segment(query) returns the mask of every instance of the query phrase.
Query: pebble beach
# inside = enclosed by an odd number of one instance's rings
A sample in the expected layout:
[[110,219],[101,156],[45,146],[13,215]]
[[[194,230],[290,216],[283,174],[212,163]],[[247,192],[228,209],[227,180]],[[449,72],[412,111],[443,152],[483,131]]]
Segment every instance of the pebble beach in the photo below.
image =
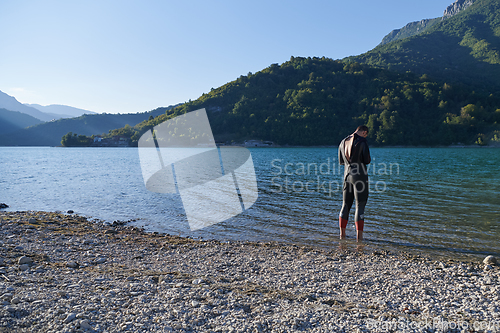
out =
[[366,251],[352,244],[327,250],[313,247],[264,242],[198,240],[165,234],[151,233],[119,222],[111,224],[76,215],[50,212],[0,212],[0,332],[397,332],[500,332],[500,270],[493,258],[469,262],[450,260],[437,261],[421,255],[375,250]]

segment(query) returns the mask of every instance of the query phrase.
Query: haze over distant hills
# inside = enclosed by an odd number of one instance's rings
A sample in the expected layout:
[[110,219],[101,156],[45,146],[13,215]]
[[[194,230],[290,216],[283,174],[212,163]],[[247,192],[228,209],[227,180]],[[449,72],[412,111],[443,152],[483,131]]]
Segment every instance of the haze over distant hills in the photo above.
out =
[[124,126],[127,124],[136,124],[144,120],[163,114],[171,107],[160,108],[147,112],[131,114],[101,114],[83,115],[79,117],[71,118],[65,118],[40,124],[12,132],[4,135],[0,135],[0,146],[56,146],[60,145],[62,136],[70,132],[87,135],[107,133],[110,130]]
[[44,106],[37,104],[24,104],[37,109],[42,112],[55,115],[59,115],[59,118],[67,118],[78,117],[84,114],[97,114],[94,112],[82,109],[64,105],[55,104]]
[[11,111],[17,111],[29,115],[42,121],[48,121],[66,118],[78,117],[84,114],[96,114],[94,112],[64,105],[52,105],[44,106],[37,104],[25,104],[21,103],[14,97],[0,91],[0,108],[2,108]]
[[23,104],[19,102],[16,98],[9,95],[1,91],[0,92],[0,108],[2,108],[11,111],[17,111],[29,115],[42,121],[49,121],[55,118],[54,115],[48,114],[41,111],[37,109]]
[[131,114],[99,114],[90,111],[63,105],[53,105],[43,106],[36,104],[25,105],[19,102],[13,97],[0,91],[0,146],[55,146],[60,145],[61,137],[69,132],[73,132],[86,135],[106,133],[110,130],[130,124],[134,125],[150,117],[155,117],[166,112],[171,107],[161,108],[146,112]]

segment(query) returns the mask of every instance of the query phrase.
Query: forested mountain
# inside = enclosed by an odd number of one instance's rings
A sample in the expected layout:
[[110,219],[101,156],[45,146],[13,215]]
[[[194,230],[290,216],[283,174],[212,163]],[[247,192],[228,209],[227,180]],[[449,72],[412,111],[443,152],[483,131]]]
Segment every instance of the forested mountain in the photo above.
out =
[[0,135],[7,134],[18,130],[27,127],[35,125],[42,123],[42,121],[26,114],[16,111],[11,111],[0,108]]
[[112,133],[130,136],[135,143],[142,133],[153,126],[178,115],[201,108],[206,108],[216,141],[254,139],[270,140],[282,145],[336,145],[345,136],[349,134],[360,124],[367,124],[370,128],[369,137],[372,143],[382,145],[448,145],[454,143],[475,143],[500,142],[500,99],[497,95],[481,94],[473,91],[465,86],[433,81],[427,76],[417,76],[411,73],[400,73],[359,64],[324,58],[293,58],[281,65],[275,64],[255,74],[250,73],[209,92],[196,100],[177,107],[164,114],[126,129],[117,129]]
[[451,83],[459,82],[489,92],[500,91],[500,0],[476,0],[473,4],[452,17],[437,22],[420,34],[381,45],[364,54],[344,59],[348,61],[353,61],[363,63],[377,67],[404,72],[409,70],[419,75],[426,74],[433,78]]
[[0,136],[0,146],[57,146],[61,144],[61,137],[69,132],[79,133],[81,135],[88,135],[106,133],[110,130],[124,126],[127,124],[136,124],[146,119],[165,113],[170,107],[156,109],[148,112],[132,114],[102,114],[84,115],[79,117],[63,119],[44,123]]

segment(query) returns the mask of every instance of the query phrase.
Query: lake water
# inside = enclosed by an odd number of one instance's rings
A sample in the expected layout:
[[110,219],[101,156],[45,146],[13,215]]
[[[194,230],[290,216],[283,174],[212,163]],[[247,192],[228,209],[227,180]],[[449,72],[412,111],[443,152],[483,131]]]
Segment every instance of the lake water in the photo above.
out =
[[[80,214],[108,221],[137,219],[136,225],[143,225],[148,230],[195,237],[237,240],[272,240],[329,247],[355,247],[354,211],[351,212],[347,242],[338,242],[338,214],[342,204],[342,171],[337,164],[337,148],[250,148],[257,176],[259,196],[257,201],[249,210],[224,222],[196,231],[190,231],[180,197],[174,194],[158,194],[147,191],[143,182],[137,148],[80,148],[0,147],[0,201],[9,205],[11,211],[26,210],[66,211],[71,209]],[[491,254],[500,256],[500,150],[481,148],[371,148],[372,162],[370,169],[370,195],[365,215],[365,243],[367,248],[385,248],[462,258],[468,257],[477,258]]]

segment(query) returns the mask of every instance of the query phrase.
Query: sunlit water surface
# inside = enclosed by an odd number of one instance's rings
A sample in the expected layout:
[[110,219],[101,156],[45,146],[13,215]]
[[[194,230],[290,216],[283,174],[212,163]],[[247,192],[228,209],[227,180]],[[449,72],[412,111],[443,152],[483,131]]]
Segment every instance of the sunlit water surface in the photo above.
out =
[[[342,204],[342,170],[337,164],[337,148],[250,148],[257,176],[259,193],[258,200],[249,210],[224,222],[196,231],[190,231],[179,195],[147,192],[143,181],[137,148],[78,148],[0,147],[0,201],[9,205],[11,211],[32,210],[57,211],[73,210],[77,213],[108,221],[136,219],[135,225],[141,225],[150,231],[157,231],[186,236],[232,240],[253,240],[289,242],[332,248],[343,246],[355,248],[355,232],[352,211],[348,231],[349,241],[338,243],[338,213]],[[496,149],[472,148],[371,148],[373,163],[370,167],[370,195],[366,211],[365,234],[367,249],[386,248],[441,256],[473,259],[491,254],[500,256],[500,151]]]

